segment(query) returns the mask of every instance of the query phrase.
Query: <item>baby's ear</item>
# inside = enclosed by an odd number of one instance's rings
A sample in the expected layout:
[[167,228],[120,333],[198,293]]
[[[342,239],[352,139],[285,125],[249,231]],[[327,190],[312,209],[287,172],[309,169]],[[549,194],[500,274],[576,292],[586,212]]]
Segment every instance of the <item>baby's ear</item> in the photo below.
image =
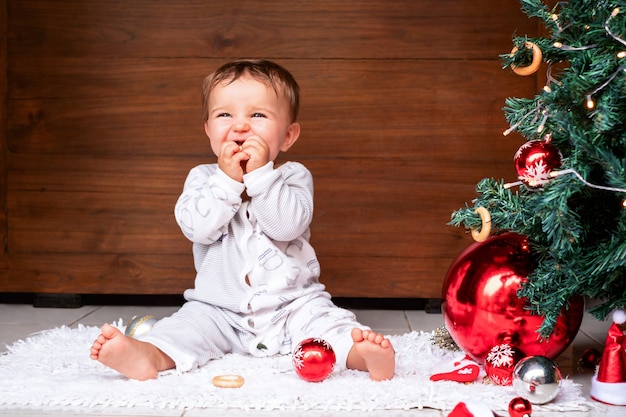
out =
[[286,152],[297,140],[300,134],[300,127],[299,123],[295,122],[288,127],[286,135],[281,148],[281,152]]
[[208,119],[206,122],[205,120],[204,127],[205,133],[208,137],[209,135],[208,121]]

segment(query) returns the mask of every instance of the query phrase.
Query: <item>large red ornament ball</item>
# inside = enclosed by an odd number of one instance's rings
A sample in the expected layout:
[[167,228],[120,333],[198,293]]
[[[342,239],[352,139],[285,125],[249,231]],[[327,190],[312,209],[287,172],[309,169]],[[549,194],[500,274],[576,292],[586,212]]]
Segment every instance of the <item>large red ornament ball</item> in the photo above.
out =
[[324,340],[317,338],[308,338],[299,343],[295,349],[292,358],[293,365],[296,372],[301,378],[309,382],[319,382],[327,378],[333,370],[336,362],[336,356],[330,344]]
[[484,364],[485,372],[492,382],[498,385],[505,386],[510,386],[513,382],[513,372],[516,364],[527,355],[519,348],[508,343],[502,343],[491,348],[487,354]]
[[550,173],[561,166],[562,156],[559,150],[554,145],[547,141],[536,140],[527,142],[519,148],[514,157],[515,168],[519,179],[528,186],[533,187],[540,187],[550,180]]
[[466,353],[479,362],[483,362],[488,352],[493,346],[506,342],[522,348],[526,355],[541,355],[554,359],[567,348],[576,335],[581,324],[584,311],[584,302],[581,296],[570,300],[569,309],[558,317],[552,335],[545,341],[537,332],[543,321],[543,317],[531,313],[527,308],[527,300],[518,298],[517,294],[521,284],[534,269],[534,263],[527,237],[511,232],[489,238],[483,242],[474,242],[460,254],[450,267],[444,281],[442,295],[443,302],[442,307],[446,327],[456,344]]

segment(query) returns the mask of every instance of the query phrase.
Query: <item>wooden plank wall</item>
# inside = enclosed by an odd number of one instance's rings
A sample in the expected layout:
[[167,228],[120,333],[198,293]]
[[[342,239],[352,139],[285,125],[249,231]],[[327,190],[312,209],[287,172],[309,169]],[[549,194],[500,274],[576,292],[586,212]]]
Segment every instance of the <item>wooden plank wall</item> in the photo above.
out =
[[305,163],[315,175],[316,213],[311,233],[322,267],[322,280],[336,297],[438,297],[448,265],[471,240],[463,231],[446,225],[452,212],[473,198],[476,181],[485,176],[514,179],[512,158],[523,139],[501,136],[507,126],[501,109],[507,96],[530,96],[537,90],[535,77],[519,77],[502,68],[498,55],[510,51],[513,34],[535,33],[537,24],[521,13],[518,1],[461,0],[267,1],[189,1],[8,0],[6,7],[6,66],[6,113],[1,115],[3,164],[1,234],[6,242],[1,255],[0,292],[107,294],[177,294],[192,284],[194,275],[190,243],[184,239],[173,219],[173,208],[188,170],[197,164],[215,161],[202,128],[199,91],[202,78],[218,65],[238,57],[271,58],[292,70],[302,87],[301,138],[284,158]]

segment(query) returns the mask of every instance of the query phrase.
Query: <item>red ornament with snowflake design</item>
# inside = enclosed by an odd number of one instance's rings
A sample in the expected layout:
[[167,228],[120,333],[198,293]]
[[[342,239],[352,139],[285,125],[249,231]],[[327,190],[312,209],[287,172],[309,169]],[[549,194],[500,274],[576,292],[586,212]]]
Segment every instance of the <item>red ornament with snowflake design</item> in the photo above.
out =
[[528,186],[533,188],[542,186],[548,182],[551,178],[550,173],[561,166],[562,156],[560,151],[548,141],[535,140],[527,142],[519,148],[514,157],[515,168],[519,179]]
[[334,368],[336,360],[335,354],[331,346],[327,341],[317,338],[311,338],[301,341],[295,348],[292,358],[292,363],[297,374],[303,379],[309,382],[320,382],[329,376],[332,372]]
[[513,384],[513,372],[516,364],[526,356],[520,349],[508,343],[504,343],[493,346],[489,351],[486,357],[484,365],[486,373],[491,381],[498,385],[509,386]]

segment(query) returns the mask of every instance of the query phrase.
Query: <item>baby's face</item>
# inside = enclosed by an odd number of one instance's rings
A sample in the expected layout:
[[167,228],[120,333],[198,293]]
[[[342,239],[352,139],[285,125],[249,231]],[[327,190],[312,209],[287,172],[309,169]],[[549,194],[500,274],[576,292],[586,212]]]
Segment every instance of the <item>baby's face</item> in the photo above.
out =
[[225,141],[233,141],[241,145],[246,139],[252,136],[257,136],[269,146],[270,160],[275,160],[280,151],[286,151],[295,140],[291,140],[292,133],[288,101],[283,94],[279,94],[270,86],[247,75],[244,75],[231,83],[220,83],[212,90],[208,103],[208,119],[205,123],[205,131],[210,140],[212,150],[218,156]]

